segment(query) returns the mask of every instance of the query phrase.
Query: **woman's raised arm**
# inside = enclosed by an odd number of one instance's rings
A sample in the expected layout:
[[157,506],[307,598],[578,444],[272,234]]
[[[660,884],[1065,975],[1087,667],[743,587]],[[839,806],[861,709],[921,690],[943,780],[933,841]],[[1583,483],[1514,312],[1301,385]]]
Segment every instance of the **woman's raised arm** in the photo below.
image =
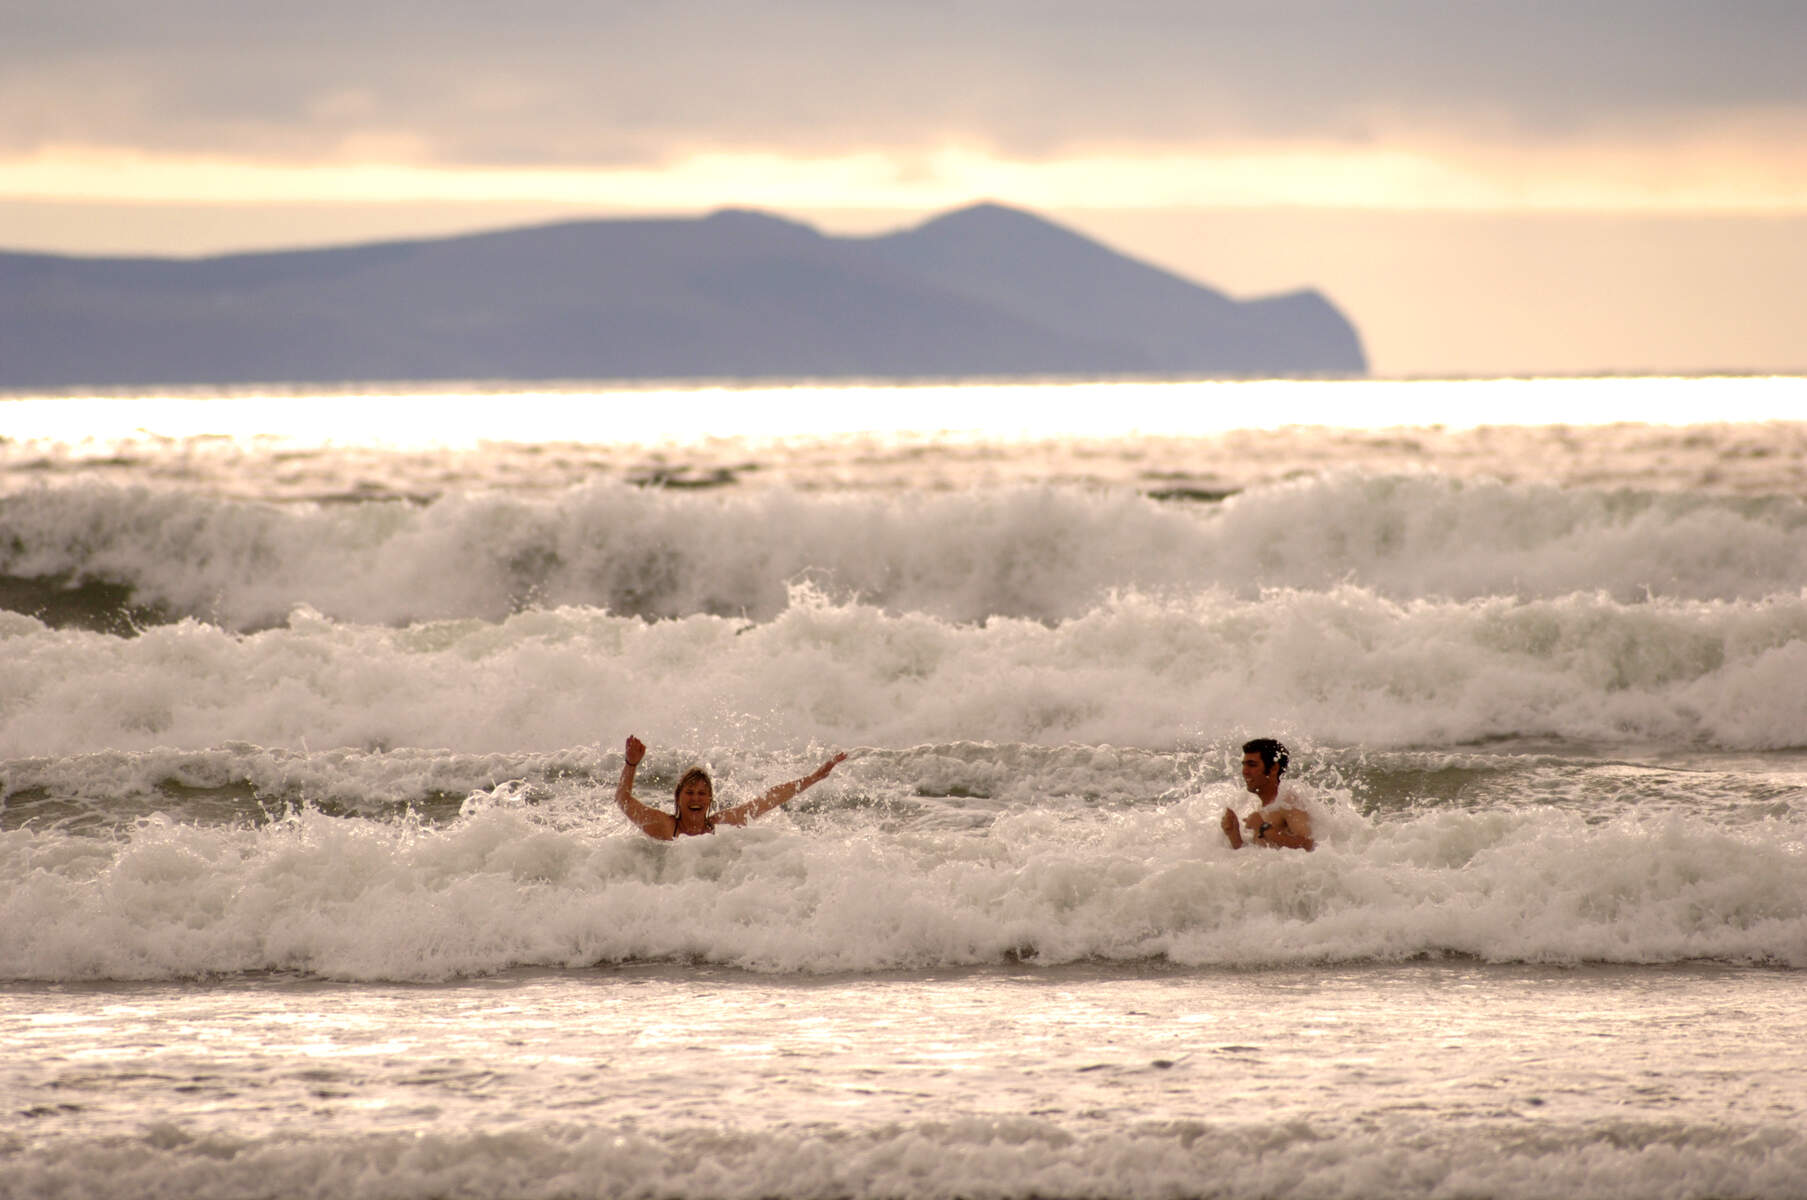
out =
[[632,822],[650,836],[662,840],[672,840],[676,835],[676,819],[674,815],[650,808],[633,796],[632,788],[637,767],[644,757],[647,748],[640,740],[630,734],[626,741],[624,764],[615,797],[617,804]]
[[743,825],[766,812],[783,804],[823,779],[848,756],[843,752],[838,752],[810,775],[775,786],[754,800],[737,806],[718,815],[717,821],[737,825]]

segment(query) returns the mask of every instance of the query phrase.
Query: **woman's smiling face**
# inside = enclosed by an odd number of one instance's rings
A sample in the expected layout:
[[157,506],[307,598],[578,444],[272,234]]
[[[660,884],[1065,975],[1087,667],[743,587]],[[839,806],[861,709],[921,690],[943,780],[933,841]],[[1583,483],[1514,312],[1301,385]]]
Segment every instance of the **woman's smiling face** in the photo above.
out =
[[693,814],[699,817],[706,816],[713,802],[713,792],[712,785],[708,778],[700,773],[696,773],[685,778],[678,788],[676,796],[677,808],[680,815]]

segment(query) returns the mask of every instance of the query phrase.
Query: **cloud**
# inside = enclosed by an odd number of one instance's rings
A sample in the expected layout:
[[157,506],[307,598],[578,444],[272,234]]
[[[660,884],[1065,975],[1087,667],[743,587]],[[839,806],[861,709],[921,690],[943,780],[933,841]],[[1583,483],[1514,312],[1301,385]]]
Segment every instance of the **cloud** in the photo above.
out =
[[1398,141],[1520,143],[1707,136],[1721,128],[1800,130],[1807,103],[1797,52],[1807,41],[1807,7],[1792,0],[1496,2],[1434,0],[1101,3],[789,0],[762,3],[527,0],[504,7],[461,0],[168,1],[70,0],[0,17],[0,155],[80,147],[295,161],[389,161],[505,166],[651,165],[714,150],[829,157],[867,150],[906,156],[958,145],[1025,160],[1091,153],[1193,153],[1250,142],[1365,146]]

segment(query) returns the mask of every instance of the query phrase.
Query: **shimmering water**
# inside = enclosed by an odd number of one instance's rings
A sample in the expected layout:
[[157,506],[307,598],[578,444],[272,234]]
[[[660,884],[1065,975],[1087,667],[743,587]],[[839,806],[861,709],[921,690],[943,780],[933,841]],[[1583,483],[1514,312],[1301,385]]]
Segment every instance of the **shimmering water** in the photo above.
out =
[[[1801,972],[1807,965],[1807,452],[1800,379],[750,389],[27,398],[0,407],[0,1001],[0,1194],[246,1196],[1799,1196],[1807,1171]],[[753,827],[662,846],[639,836],[610,803],[628,733],[650,743],[640,794],[654,804],[687,764],[706,762],[730,803],[848,750],[830,779]],[[1243,738],[1279,734],[1320,816],[1315,853],[1231,852],[1216,815],[1247,803],[1235,767]]]

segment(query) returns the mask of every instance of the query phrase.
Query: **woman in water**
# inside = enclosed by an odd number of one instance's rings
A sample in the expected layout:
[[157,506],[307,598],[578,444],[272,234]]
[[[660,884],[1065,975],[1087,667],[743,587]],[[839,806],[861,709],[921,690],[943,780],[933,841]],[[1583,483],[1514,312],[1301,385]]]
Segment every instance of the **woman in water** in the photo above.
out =
[[833,768],[847,757],[845,753],[837,753],[814,772],[798,780],[780,784],[755,799],[710,817],[714,791],[709,775],[700,767],[692,767],[680,777],[675,790],[675,811],[670,813],[650,808],[632,795],[633,776],[647,749],[639,739],[630,735],[626,740],[625,761],[615,800],[631,821],[652,838],[670,841],[681,835],[699,835],[713,832],[717,822],[740,826],[791,799],[827,776]]

